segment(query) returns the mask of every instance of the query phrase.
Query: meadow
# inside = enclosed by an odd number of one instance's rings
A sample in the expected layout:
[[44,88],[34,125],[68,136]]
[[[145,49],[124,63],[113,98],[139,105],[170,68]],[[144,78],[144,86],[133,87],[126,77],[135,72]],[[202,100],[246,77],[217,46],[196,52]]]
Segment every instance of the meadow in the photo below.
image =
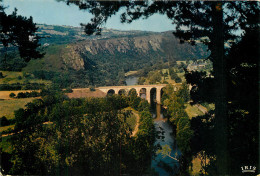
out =
[[[31,102],[35,99],[37,98],[23,98],[21,99],[11,99],[5,100],[1,99],[0,102],[0,117],[4,116],[8,119],[13,119],[14,117],[14,111],[19,109],[20,108],[24,108],[27,103]],[[9,91],[12,92],[14,91]]]

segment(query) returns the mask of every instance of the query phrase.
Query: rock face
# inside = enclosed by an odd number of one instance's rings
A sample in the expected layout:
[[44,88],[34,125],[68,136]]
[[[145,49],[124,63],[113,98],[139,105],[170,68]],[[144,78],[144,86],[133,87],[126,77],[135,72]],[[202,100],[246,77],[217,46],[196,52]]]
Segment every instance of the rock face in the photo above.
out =
[[67,47],[65,52],[64,53],[61,57],[64,62],[64,63],[67,67],[72,68],[75,70],[79,70],[84,69],[84,60],[80,55],[78,51],[80,51],[77,48],[73,47]]
[[199,42],[195,47],[185,43],[181,45],[179,41],[170,31],[161,33],[156,32],[134,31],[103,30],[102,36],[86,36],[79,28],[59,26],[39,25],[39,34],[44,37],[40,42],[46,46],[43,48],[46,53],[45,58],[31,61],[22,71],[33,73],[40,71],[47,78],[64,87],[68,86],[75,87],[102,86],[125,85],[125,73],[132,71],[140,71],[140,75],[148,74],[149,71],[156,69],[161,69],[179,60],[182,61],[189,59],[199,59],[206,58],[208,54],[206,46]]
[[79,28],[62,26],[39,25],[39,34],[45,38],[41,38],[41,43],[46,45],[44,48],[46,52],[45,58],[41,61],[36,61],[27,65],[27,70],[48,70],[58,72],[85,71],[93,73],[94,69],[97,74],[109,75],[118,73],[111,73],[115,70],[122,72],[127,72],[133,70],[137,70],[153,66],[155,64],[161,62],[166,62],[176,60],[199,59],[206,58],[209,54],[205,45],[199,43],[195,46],[192,46],[186,43],[180,44],[179,39],[175,38],[171,31],[159,33],[157,32],[133,31],[121,31],[110,29],[104,29],[101,36],[86,36]]
[[187,44],[180,44],[178,40],[173,35],[171,32],[166,32],[164,33],[156,33],[140,36],[132,37],[134,36],[127,37],[123,37],[104,39],[85,40],[77,43],[71,44],[67,46],[63,55],[62,56],[63,62],[70,68],[76,70],[80,70],[86,68],[87,64],[86,60],[89,59],[94,60],[99,63],[98,58],[103,61],[106,59],[113,59],[117,60],[121,55],[125,59],[131,60],[142,59],[144,62],[148,60],[153,60],[167,58],[173,58],[176,60],[184,60],[192,58],[202,58],[207,56],[206,48],[201,43],[196,46],[191,46]]

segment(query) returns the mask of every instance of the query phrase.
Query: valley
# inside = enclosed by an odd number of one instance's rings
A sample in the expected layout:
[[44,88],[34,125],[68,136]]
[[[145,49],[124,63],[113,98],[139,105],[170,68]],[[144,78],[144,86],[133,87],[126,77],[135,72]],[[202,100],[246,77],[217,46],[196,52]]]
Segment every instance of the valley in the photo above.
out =
[[[8,125],[1,126],[0,131],[4,139],[1,145],[4,152],[11,153],[10,145],[7,139],[16,133],[22,132],[26,123],[33,128],[37,123],[42,129],[55,128],[58,122],[54,118],[62,119],[65,114],[57,114],[55,107],[65,108],[67,103],[71,104],[68,113],[84,112],[95,113],[90,116],[103,112],[104,119],[110,108],[117,110],[119,121],[123,115],[126,121],[122,123],[130,127],[130,134],[127,127],[122,127],[133,138],[139,139],[142,129],[150,130],[152,134],[145,134],[145,140],[149,140],[149,150],[154,150],[155,145],[170,145],[170,149],[178,153],[182,153],[176,147],[175,140],[172,136],[171,127],[173,125],[169,119],[170,114],[168,101],[172,101],[170,97],[172,96],[171,87],[177,85],[174,92],[188,89],[180,86],[186,82],[184,69],[189,68],[196,69],[192,66],[198,62],[208,64],[202,60],[208,56],[207,48],[201,44],[193,47],[187,44],[180,44],[170,31],[161,33],[155,32],[105,30],[101,36],[94,36],[88,37],[80,32],[79,28],[64,26],[38,25],[39,29],[37,34],[43,36],[41,50],[46,53],[43,59],[32,60],[21,68],[16,66],[19,59],[16,55],[8,61],[9,67],[1,72],[0,86],[1,90],[0,95],[2,111],[1,121],[5,120]],[[161,175],[168,174],[160,165],[161,161],[166,162],[171,160],[163,159],[160,154],[152,160],[148,156],[151,152],[138,155],[146,158],[153,163],[151,167]],[[189,118],[205,114],[196,106],[192,106],[187,101],[182,112]],[[38,112],[45,111],[46,115],[41,115],[38,122],[34,122],[36,117],[28,114],[33,119],[27,119],[22,113],[27,112],[33,113],[34,105]],[[30,92],[34,90],[39,91],[39,97],[25,97],[21,98],[11,97],[12,92],[15,96],[22,92]],[[154,136],[155,130],[159,133],[167,132],[165,141]],[[150,167],[150,163],[141,163],[142,167]],[[126,86],[139,87],[130,90]],[[116,90],[112,89],[121,86],[122,90]],[[49,105],[48,100],[54,101]],[[170,166],[178,167],[179,164]],[[178,96],[184,96],[183,92]],[[157,86],[163,85],[162,89]],[[129,145],[130,140],[125,144]],[[188,96],[187,91],[184,95]],[[107,88],[111,90],[102,90]],[[89,109],[92,105],[93,109]]]
[[259,174],[259,118],[259,30],[259,3],[254,1],[247,2],[241,1],[137,1],[39,0],[35,1],[13,0],[0,0],[0,159],[0,175],[55,175],[120,176],[124,175],[155,176],[187,176]]

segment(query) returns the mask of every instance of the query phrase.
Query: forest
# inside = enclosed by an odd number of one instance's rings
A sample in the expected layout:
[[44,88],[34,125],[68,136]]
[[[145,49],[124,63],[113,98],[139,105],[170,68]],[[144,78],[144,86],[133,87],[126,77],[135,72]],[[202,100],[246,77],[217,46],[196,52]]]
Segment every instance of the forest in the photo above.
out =
[[[1,151],[2,165],[4,173],[12,174],[47,175],[57,174],[62,175],[66,174],[87,175],[118,175],[126,173],[135,175],[152,172],[149,169],[152,157],[155,152],[156,146],[153,145],[157,134],[154,127],[151,114],[149,110],[149,104],[140,99],[135,92],[126,97],[118,96],[111,96],[104,98],[76,99],[69,99],[63,94],[56,90],[45,90],[42,94],[42,98],[27,104],[26,108],[15,111],[15,126],[13,131],[14,135],[7,136],[7,141],[11,143],[12,149],[12,154]],[[138,132],[135,136],[131,136],[132,129],[126,121],[132,112],[124,109],[130,106],[140,112],[140,123]]]

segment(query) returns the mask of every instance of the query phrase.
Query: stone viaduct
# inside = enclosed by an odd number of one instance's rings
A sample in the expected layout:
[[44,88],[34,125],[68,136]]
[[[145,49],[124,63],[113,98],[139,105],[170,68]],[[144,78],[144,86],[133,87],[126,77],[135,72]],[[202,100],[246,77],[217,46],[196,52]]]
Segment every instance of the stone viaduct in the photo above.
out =
[[[155,96],[156,94],[156,102],[159,104],[161,104],[161,93],[163,88],[166,87],[167,84],[159,84],[155,85],[139,85],[123,86],[119,86],[101,87],[100,87],[95,88],[107,94],[111,93],[112,94],[128,94],[128,92],[132,89],[134,89],[137,93],[137,94],[140,98],[142,94],[144,94],[146,95],[146,99],[150,104],[151,102],[151,90],[155,90],[156,91]],[[181,84],[173,84],[175,91],[179,88]]]

